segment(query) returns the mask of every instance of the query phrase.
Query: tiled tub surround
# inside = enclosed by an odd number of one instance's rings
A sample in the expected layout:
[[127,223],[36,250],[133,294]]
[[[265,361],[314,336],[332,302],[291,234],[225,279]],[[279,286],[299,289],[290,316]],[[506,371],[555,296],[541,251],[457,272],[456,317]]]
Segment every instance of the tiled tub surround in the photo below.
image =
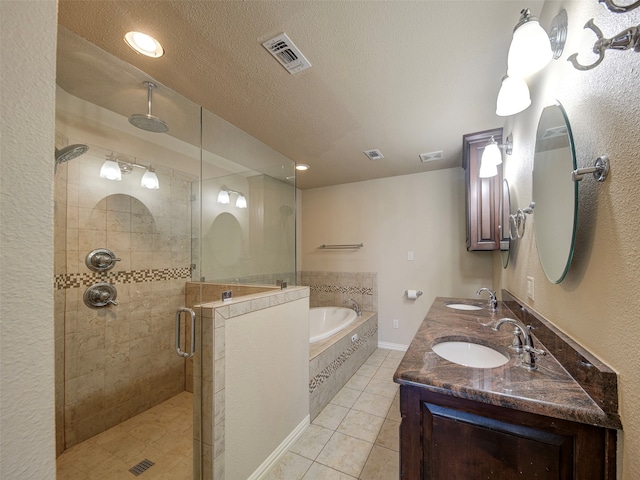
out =
[[[59,166],[55,180],[55,266],[56,406],[57,452],[83,441],[183,391],[185,384],[184,360],[176,355],[173,347],[175,311],[184,304],[185,283],[190,277],[190,239],[191,235],[190,200],[192,177],[171,169],[157,167],[156,172],[160,182],[160,190],[149,190],[139,187],[139,177],[123,176],[122,182],[111,182],[98,176],[104,158],[92,156],[91,151],[77,159]],[[84,304],[82,297],[87,287],[101,280],[116,285],[118,305],[92,310]],[[85,255],[97,248],[109,248],[121,259],[110,272],[99,273],[89,271],[84,262]]]
[[[231,478],[240,469],[247,468],[252,471],[262,468],[262,464],[283,439],[283,428],[296,438],[295,432],[305,425],[304,417],[308,412],[308,373],[306,361],[308,353],[308,322],[305,317],[308,307],[309,288],[303,287],[290,287],[286,289],[241,296],[226,304],[219,301],[201,305],[196,310],[201,312],[202,338],[202,353],[194,358],[195,391],[194,398],[197,404],[200,385],[202,389],[202,405],[194,405],[195,422],[202,425],[202,432],[194,431],[194,465],[196,476],[200,471],[200,459],[198,455],[202,452],[202,480]],[[231,379],[230,372],[236,372],[244,354],[257,355],[262,359],[246,367],[245,372],[250,375],[261,374],[243,386],[240,374]],[[280,355],[292,355],[297,359],[293,365],[283,364],[281,369],[272,369],[270,355],[276,355],[275,364],[283,359]],[[289,342],[282,330],[282,321],[288,322],[296,332],[296,342]],[[262,331],[245,332],[251,339],[245,337],[242,328],[252,322],[264,322]],[[242,412],[236,411],[244,402],[250,402],[251,407],[244,408]],[[268,404],[283,410],[278,412],[266,411]],[[234,432],[225,432],[225,424],[234,424]],[[243,389],[249,388],[252,393],[235,397]],[[246,438],[237,437],[248,431],[250,435]],[[242,443],[242,452],[233,446]],[[272,401],[280,395],[284,395],[281,401]],[[282,374],[289,376],[283,385]],[[261,437],[268,434],[270,438],[267,442]],[[275,338],[270,342],[267,337],[274,334]],[[247,474],[235,478],[249,478]],[[286,402],[295,401],[295,407]],[[287,369],[298,372],[292,375]],[[229,341],[240,343],[233,346]],[[268,352],[260,356],[265,348]],[[198,417],[202,407],[202,418]]]
[[[519,366],[520,358],[505,347],[509,345],[513,337],[512,328],[504,328],[497,332],[490,327],[500,318],[518,316],[501,301],[498,311],[493,313],[484,309],[480,311],[461,311],[448,308],[444,304],[471,302],[465,299],[438,297],[420,327],[394,376],[394,380],[402,385],[418,384],[429,390],[439,393],[559,419],[614,429],[623,428],[617,411],[609,408],[617,404],[617,390],[613,372],[575,343],[562,340],[555,328],[541,317],[537,317],[537,327],[545,332],[545,343],[535,332],[533,345],[546,351],[547,355],[539,358],[537,362],[539,369],[532,372]],[[433,352],[431,346],[435,340],[445,337],[460,340],[468,338],[478,339],[510,356],[509,362],[500,367],[489,369],[468,368],[443,359]],[[591,362],[593,374],[572,377],[560,361],[575,355]],[[608,399],[597,400],[588,394],[586,383],[594,383],[594,378],[603,378],[603,371],[606,384],[603,393]],[[516,306],[517,302],[512,296],[508,305]],[[557,355],[563,349],[567,350],[563,356]],[[556,337],[555,346],[548,342]]]
[[335,306],[342,306],[345,299],[352,298],[357,302],[362,310],[377,311],[378,296],[377,291],[377,272],[336,272],[302,271],[299,276],[299,284],[310,287],[310,307]]
[[[310,344],[309,367],[309,403],[310,417],[312,421],[342,388],[377,348],[378,344],[378,316],[376,312],[364,311],[356,321],[345,329],[323,340]],[[352,335],[357,335],[357,340],[352,342]]]

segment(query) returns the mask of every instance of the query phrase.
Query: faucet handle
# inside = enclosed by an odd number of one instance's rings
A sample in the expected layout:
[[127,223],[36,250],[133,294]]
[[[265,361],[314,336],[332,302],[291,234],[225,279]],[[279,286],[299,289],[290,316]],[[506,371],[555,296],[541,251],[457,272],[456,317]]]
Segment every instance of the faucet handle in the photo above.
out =
[[513,350],[518,354],[523,352],[523,342],[520,334],[520,330],[518,327],[514,326],[513,334],[514,336],[511,344],[508,348],[512,349]]

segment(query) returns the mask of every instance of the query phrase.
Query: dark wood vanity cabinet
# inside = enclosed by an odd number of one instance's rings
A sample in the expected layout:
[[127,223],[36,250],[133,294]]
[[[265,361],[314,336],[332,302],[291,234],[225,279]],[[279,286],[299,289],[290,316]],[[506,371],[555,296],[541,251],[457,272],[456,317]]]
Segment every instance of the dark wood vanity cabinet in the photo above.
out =
[[490,143],[492,135],[497,143],[502,144],[502,128],[463,135],[463,167],[465,171],[466,185],[466,208],[467,234],[466,243],[468,251],[486,251],[499,250],[501,237],[500,232],[501,215],[500,208],[500,200],[502,193],[502,165],[498,165],[498,175],[490,178],[480,178],[479,173],[481,157],[485,146]]
[[400,479],[405,480],[470,480],[481,479],[504,480],[555,479],[570,480],[615,480],[615,466],[616,431],[612,430],[491,405],[432,392],[419,386],[401,385],[400,404],[402,419],[400,430]]

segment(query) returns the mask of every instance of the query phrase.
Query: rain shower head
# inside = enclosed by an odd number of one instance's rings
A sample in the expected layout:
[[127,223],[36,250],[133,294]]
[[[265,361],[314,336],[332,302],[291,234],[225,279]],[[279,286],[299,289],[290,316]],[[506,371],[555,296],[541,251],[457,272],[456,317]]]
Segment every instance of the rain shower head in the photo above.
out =
[[84,144],[73,144],[66,147],[59,149],[55,148],[55,162],[54,173],[58,165],[69,161],[85,153],[90,148]]
[[148,114],[134,114],[129,117],[129,122],[136,127],[146,131],[158,133],[166,133],[169,129],[168,125],[162,120],[152,114],[152,89],[157,88],[154,83],[146,81],[144,83],[148,90]]

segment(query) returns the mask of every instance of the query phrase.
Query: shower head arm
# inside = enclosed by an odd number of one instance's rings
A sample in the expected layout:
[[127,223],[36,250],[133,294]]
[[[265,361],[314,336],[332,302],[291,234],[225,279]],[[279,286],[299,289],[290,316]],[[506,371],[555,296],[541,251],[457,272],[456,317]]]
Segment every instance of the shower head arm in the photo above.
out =
[[144,82],[148,89],[148,112],[149,116],[152,116],[152,90],[157,87],[154,83],[147,81]]

